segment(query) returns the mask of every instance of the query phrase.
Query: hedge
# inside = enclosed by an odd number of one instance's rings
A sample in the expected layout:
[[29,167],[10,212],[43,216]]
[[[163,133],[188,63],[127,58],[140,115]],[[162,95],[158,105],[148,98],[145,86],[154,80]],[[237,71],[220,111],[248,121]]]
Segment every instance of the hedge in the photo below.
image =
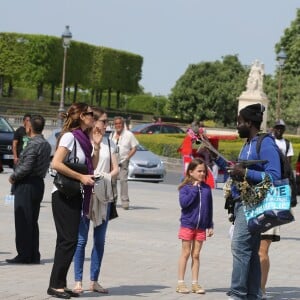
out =
[[[184,134],[137,134],[136,137],[140,143],[153,152],[160,156],[166,156],[174,158],[179,158],[181,157],[177,150],[180,146],[185,136]],[[235,140],[219,140],[219,145],[218,149],[221,154],[230,160],[235,161],[245,140],[239,138]],[[295,166],[298,156],[300,152],[300,136],[286,136],[292,143],[294,151],[294,155],[292,159],[292,166]],[[199,145],[194,145],[195,149]]]

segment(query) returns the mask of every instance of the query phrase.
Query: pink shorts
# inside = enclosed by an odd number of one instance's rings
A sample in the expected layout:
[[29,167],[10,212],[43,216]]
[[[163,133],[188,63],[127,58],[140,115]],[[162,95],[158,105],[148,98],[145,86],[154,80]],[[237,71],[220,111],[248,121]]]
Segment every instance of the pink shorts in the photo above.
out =
[[180,227],[178,235],[178,238],[183,240],[192,241],[190,240],[205,241],[206,239],[206,230],[200,229],[192,229],[184,227]]

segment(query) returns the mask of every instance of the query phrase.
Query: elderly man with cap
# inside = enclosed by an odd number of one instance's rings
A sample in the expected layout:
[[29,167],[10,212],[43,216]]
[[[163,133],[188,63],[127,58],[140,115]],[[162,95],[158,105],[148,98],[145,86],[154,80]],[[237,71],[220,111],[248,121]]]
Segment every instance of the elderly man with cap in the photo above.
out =
[[273,128],[273,134],[275,138],[275,141],[279,148],[282,152],[288,159],[289,163],[291,163],[291,159],[294,154],[292,143],[288,140],[284,138],[283,137],[286,127],[285,122],[281,119],[279,120],[277,120]]
[[[238,187],[233,183],[231,187],[231,197],[235,200],[234,207],[234,227],[231,247],[233,258],[233,266],[230,291],[227,294],[231,297],[228,299],[245,299],[249,300],[262,299],[261,284],[261,274],[259,253],[260,241],[260,233],[258,232],[253,234],[249,232]],[[256,150],[256,144],[258,139],[258,135],[263,118],[264,106],[258,103],[246,107],[240,110],[237,121],[237,129],[240,137],[245,139],[245,143],[240,152],[238,160],[267,160],[267,163],[257,163],[246,168],[238,164],[230,167],[230,175],[234,182],[242,181],[246,180],[250,183],[255,184],[261,182],[266,174],[271,175],[274,180],[280,179],[281,173],[279,150],[272,136],[265,137],[262,141],[259,155]],[[219,160],[223,158],[218,158],[215,162],[222,164]]]

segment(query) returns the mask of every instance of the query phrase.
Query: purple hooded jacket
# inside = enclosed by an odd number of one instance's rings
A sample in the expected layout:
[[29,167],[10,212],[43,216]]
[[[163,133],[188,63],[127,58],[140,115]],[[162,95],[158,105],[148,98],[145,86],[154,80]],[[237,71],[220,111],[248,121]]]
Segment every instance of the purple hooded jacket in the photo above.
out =
[[193,229],[204,229],[213,228],[213,208],[212,195],[211,188],[206,183],[202,182],[200,186],[194,186],[190,184],[184,185],[179,191],[179,200],[181,208],[181,219],[180,217],[181,227]]

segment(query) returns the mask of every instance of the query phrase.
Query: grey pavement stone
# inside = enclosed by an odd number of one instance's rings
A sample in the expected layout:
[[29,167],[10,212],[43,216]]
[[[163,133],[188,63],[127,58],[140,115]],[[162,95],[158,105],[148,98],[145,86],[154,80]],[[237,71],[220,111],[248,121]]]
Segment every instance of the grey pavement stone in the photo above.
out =
[[[232,261],[228,233],[230,225],[228,221],[221,190],[217,189],[213,191],[214,205],[215,236],[207,240],[201,252],[200,282],[206,289],[207,293],[203,295],[190,294],[186,295],[177,294],[175,290],[177,279],[177,264],[181,246],[177,236],[180,212],[178,201],[178,194],[176,185],[130,182],[130,208],[127,212],[118,206],[119,218],[111,221],[108,228],[106,245],[100,278],[101,284],[109,289],[109,295],[101,295],[87,291],[79,299],[91,299],[97,297],[104,299],[122,299],[126,300],[143,298],[150,299],[205,299],[210,300],[227,299],[225,293],[229,287]],[[52,298],[46,294],[53,261],[54,248],[56,237],[51,208],[51,194],[52,182],[51,177],[46,177],[46,189],[40,215],[40,248],[42,259],[42,265],[7,265],[5,259],[15,257],[13,205],[5,205],[4,196],[11,190],[8,181],[10,169],[5,169],[5,173],[0,174],[0,218],[1,222],[0,231],[1,242],[0,251],[0,299],[18,300],[22,299],[39,300]],[[282,242],[272,244],[270,249],[271,263],[268,285],[269,294],[275,299],[300,299],[300,287],[299,283],[300,273],[299,257],[300,249],[300,229],[297,221],[281,227]],[[92,234],[91,229],[86,254],[83,285],[85,289],[89,288],[89,271]],[[68,283],[71,289],[74,283],[72,265],[69,272]],[[191,283],[190,266],[186,273],[186,283]],[[295,209],[296,220],[300,219],[300,206]]]

